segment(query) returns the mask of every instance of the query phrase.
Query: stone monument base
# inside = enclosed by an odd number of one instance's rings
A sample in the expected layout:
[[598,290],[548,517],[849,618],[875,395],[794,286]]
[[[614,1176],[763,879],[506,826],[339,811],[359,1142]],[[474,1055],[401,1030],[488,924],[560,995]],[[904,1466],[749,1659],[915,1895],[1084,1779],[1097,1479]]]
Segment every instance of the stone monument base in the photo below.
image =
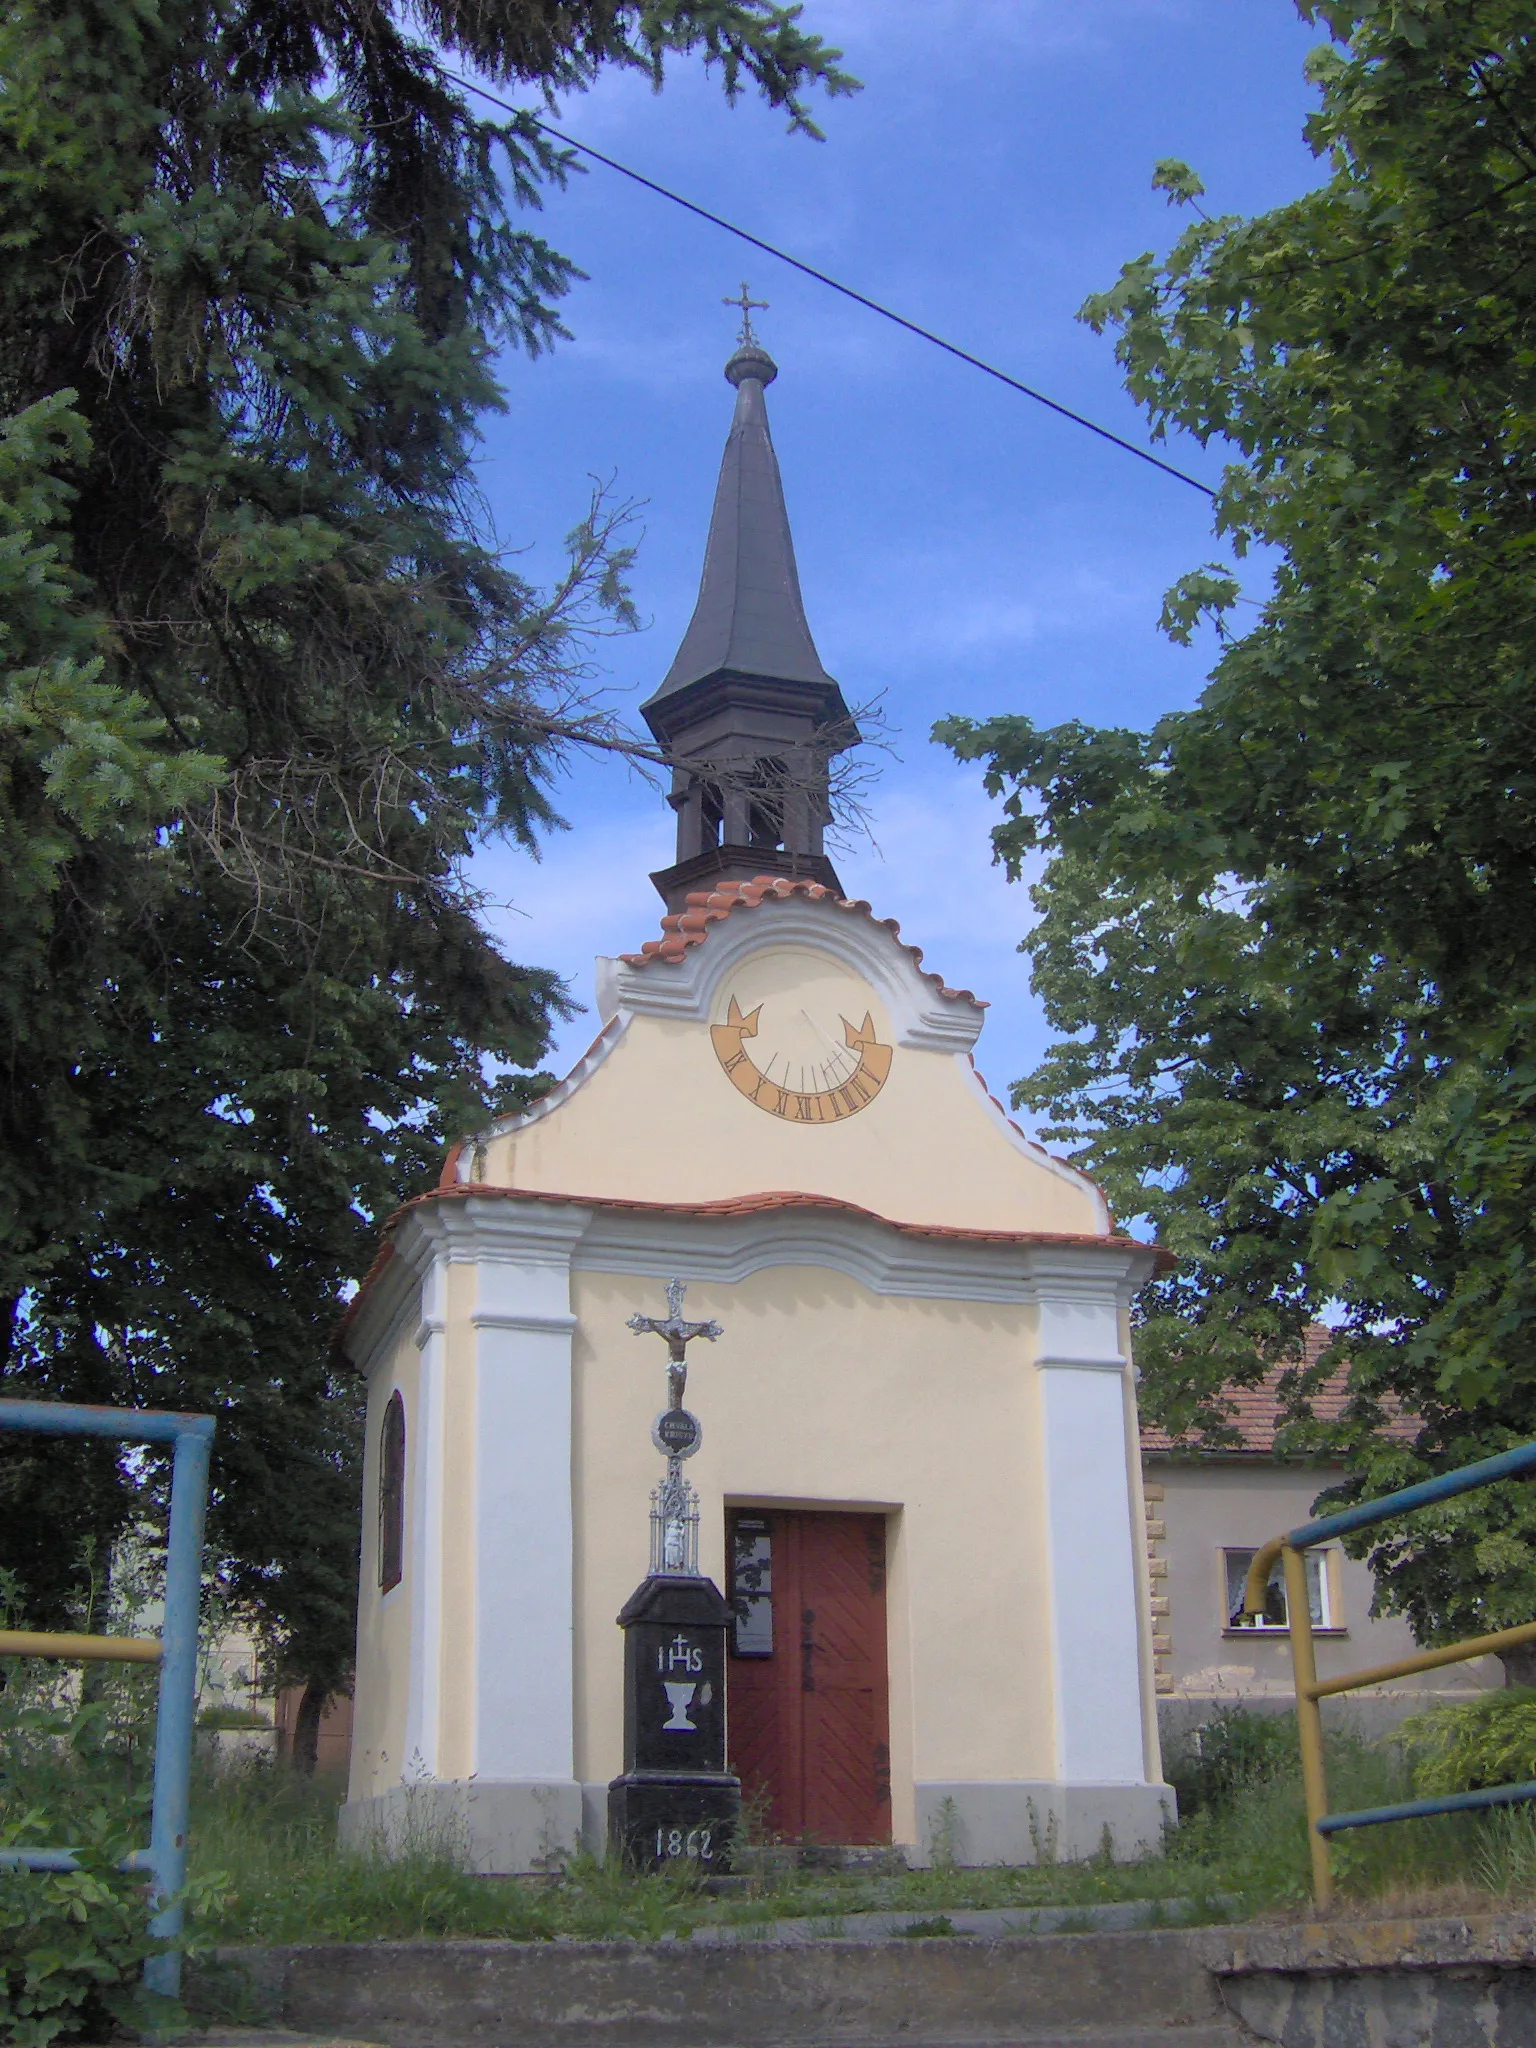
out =
[[658,1773],[632,1772],[613,1780],[609,1789],[609,1843],[635,1869],[656,1870],[681,1862],[695,1865],[702,1874],[728,1870],[740,1820],[741,1782],[730,1774],[669,1776]]

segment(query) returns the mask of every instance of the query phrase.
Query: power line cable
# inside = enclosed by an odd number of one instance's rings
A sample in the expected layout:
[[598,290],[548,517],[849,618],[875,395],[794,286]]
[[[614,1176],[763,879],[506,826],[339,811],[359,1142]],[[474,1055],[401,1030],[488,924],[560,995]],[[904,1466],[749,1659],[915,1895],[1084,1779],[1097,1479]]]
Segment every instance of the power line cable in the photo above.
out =
[[451,72],[444,75],[503,111],[523,118],[560,144],[590,158],[911,333],[1126,452],[1214,500],[1216,493],[1205,483],[908,318],[716,214],[504,100],[473,81]]

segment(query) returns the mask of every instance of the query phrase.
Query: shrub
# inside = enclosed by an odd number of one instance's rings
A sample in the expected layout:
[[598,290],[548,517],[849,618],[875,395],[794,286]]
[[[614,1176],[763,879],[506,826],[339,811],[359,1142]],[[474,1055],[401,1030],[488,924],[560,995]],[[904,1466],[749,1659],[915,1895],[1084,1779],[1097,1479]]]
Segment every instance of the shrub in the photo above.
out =
[[1218,1814],[1229,1809],[1240,1795],[1295,1770],[1297,1747],[1293,1716],[1286,1714],[1268,1714],[1233,1705],[1219,1710],[1208,1720],[1192,1730],[1167,1762],[1166,1777],[1176,1792],[1181,1820],[1203,1810]]
[[1394,1733],[1411,1760],[1415,1784],[1422,1795],[1432,1796],[1536,1780],[1536,1690],[1520,1687],[1489,1691],[1473,1699],[1432,1709],[1406,1719]]
[[139,1984],[143,1962],[163,1946],[148,1933],[151,1909],[146,1878],[120,1870],[120,1861],[148,1840],[148,1799],[102,1740],[109,1709],[100,1701],[77,1708],[24,1704],[15,1688],[0,1696],[0,1840],[8,1847],[70,1847],[80,1866],[69,1872],[0,1871],[0,2033],[16,2048],[47,2048],[54,2040],[103,2039],[115,2023],[144,2025],[175,2014],[173,2002],[149,1997]]
[[197,1717],[197,1727],[201,1730],[226,1731],[253,1730],[269,1730],[273,1725],[272,1720],[258,1709],[234,1705],[216,1704],[201,1710]]

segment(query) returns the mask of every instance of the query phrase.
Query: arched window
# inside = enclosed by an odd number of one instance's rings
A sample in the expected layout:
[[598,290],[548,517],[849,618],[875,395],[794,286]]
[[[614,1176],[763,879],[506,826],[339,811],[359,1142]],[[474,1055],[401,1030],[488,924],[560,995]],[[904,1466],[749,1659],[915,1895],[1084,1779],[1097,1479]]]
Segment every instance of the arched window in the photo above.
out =
[[406,1453],[405,1414],[401,1393],[393,1392],[386,1407],[380,1435],[378,1576],[381,1591],[387,1592],[401,1581],[403,1570]]

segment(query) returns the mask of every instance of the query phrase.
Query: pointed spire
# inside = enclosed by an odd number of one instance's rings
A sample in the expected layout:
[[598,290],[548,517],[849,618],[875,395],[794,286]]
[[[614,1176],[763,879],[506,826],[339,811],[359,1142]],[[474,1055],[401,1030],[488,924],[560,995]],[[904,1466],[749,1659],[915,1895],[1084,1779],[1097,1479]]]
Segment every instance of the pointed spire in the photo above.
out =
[[764,392],[778,369],[755,339],[738,348],[723,372],[738,391],[735,410],[720,469],[699,593],[692,619],[671,668],[645,708],[721,671],[825,688],[836,687],[820,662],[804,612],[779,469],[770,436]]
[[688,631],[664,682],[640,709],[673,764],[669,802],[677,817],[676,861],[651,877],[672,912],[683,909],[691,890],[767,876],[814,880],[842,893],[824,846],[824,831],[832,819],[830,763],[861,737],[838,687],[820,662],[804,613],[780,476],[768,428],[764,391],[777,369],[750,330],[751,295],[742,287],[742,338],[724,373],[738,393],[715,498],[699,595]]

